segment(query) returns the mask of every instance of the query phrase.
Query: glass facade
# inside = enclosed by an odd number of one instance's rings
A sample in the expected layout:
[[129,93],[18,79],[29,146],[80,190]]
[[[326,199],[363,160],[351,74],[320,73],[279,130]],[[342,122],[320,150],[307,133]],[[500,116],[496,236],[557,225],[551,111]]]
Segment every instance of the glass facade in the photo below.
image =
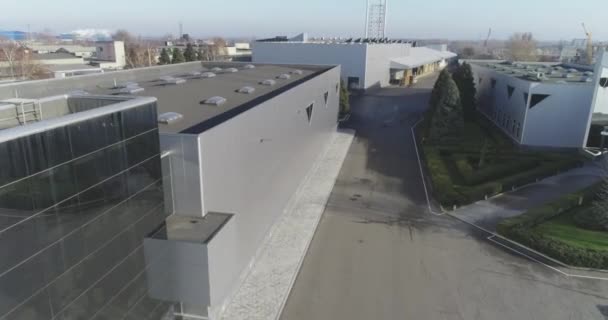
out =
[[35,134],[0,144],[0,319],[160,319],[169,307],[167,303],[150,299],[147,294],[143,239],[160,227],[171,210],[171,205],[164,202],[163,180],[168,178],[162,176],[156,104],[148,104],[117,113],[90,119],[70,125]]

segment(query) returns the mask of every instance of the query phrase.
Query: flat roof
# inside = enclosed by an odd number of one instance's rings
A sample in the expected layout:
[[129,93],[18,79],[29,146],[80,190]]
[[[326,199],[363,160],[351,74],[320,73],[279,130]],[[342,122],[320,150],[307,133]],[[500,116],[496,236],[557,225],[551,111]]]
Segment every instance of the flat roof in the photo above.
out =
[[[570,65],[555,63],[512,62],[500,61],[490,61],[486,62],[480,61],[473,61],[470,63],[487,68],[499,73],[529,81],[546,83],[581,84],[590,84],[593,82],[594,72],[587,69]],[[537,77],[540,73],[541,77]]]
[[[275,65],[227,62],[212,62],[210,63],[190,63],[144,68],[59,79],[24,82],[0,87],[0,101],[4,88],[7,95],[14,91],[19,91],[19,96],[27,98],[40,98],[40,94],[51,95],[64,94],[78,90],[82,90],[94,95],[104,95],[154,97],[158,99],[158,114],[173,112],[183,115],[181,120],[168,124],[159,124],[160,132],[168,133],[199,134],[292,88],[317,76],[334,67],[330,66]],[[226,99],[225,103],[219,106],[206,104],[203,102],[212,97],[222,97]],[[124,94],[120,90],[128,85],[143,88],[143,91]],[[180,84],[168,84],[161,80],[162,76],[186,80]],[[221,68],[213,78],[202,78],[194,73],[213,72],[214,68]],[[251,87],[256,90],[249,94],[237,92],[244,87]],[[274,80],[275,84],[269,87],[260,83],[266,80]],[[289,79],[278,78],[284,74],[289,74]],[[235,70],[226,70],[234,67],[238,72],[229,72]],[[254,68],[247,67],[252,64]]]
[[408,56],[405,56],[391,59],[391,68],[396,69],[412,69],[423,65],[432,63],[446,59],[454,58],[458,55],[449,51],[443,51],[430,48],[426,47],[412,47]]
[[[245,69],[240,64],[237,72],[218,71],[214,78],[202,78],[186,73],[172,74],[174,78],[187,80],[181,84],[165,84],[161,79],[143,79],[134,81],[145,90],[134,94],[138,96],[152,96],[158,98],[158,113],[176,112],[184,116],[181,120],[171,124],[159,124],[160,132],[175,133],[186,133],[197,134],[226,120],[225,116],[238,112],[239,107],[253,103],[252,107],[272,97],[268,95],[275,93],[273,96],[316,75],[319,70],[315,68],[309,69],[275,65],[259,65],[252,69]],[[112,88],[112,83],[99,83],[92,93],[120,95],[120,88]],[[219,106],[205,104],[204,101],[213,97],[222,97],[226,99],[225,103]],[[254,92],[250,94],[236,92],[246,86],[254,88]],[[214,67],[208,66],[198,69],[193,69],[192,72],[210,72]],[[272,86],[265,86],[260,83],[266,80],[273,80],[277,83]],[[277,79],[281,74],[289,74],[291,79]],[[232,64],[225,64],[223,69],[237,66]],[[301,69],[302,75],[290,73]],[[216,121],[206,122],[213,119]],[[105,85],[106,89],[102,89]]]

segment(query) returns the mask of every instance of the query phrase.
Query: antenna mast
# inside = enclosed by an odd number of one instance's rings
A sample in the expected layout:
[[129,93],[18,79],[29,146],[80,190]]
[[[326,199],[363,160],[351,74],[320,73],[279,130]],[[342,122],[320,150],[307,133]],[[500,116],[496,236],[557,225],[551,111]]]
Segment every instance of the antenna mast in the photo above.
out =
[[369,0],[367,2],[367,15],[366,22],[367,20],[366,38],[372,38],[381,39],[386,37],[386,33],[387,9],[387,0],[373,0],[372,4]]

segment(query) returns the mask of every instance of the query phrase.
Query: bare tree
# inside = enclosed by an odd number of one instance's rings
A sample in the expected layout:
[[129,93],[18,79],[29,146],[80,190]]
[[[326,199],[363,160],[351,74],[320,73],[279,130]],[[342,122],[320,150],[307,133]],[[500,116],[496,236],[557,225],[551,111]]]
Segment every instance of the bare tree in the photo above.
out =
[[537,48],[537,42],[533,37],[532,33],[515,33],[508,40],[506,45],[508,53],[508,58],[513,61],[537,61],[538,58],[536,50]]
[[16,69],[16,63],[18,59],[19,51],[21,47],[19,43],[15,41],[6,39],[4,38],[0,38],[0,61],[4,61],[7,63],[10,77],[14,78],[16,74],[15,75]]

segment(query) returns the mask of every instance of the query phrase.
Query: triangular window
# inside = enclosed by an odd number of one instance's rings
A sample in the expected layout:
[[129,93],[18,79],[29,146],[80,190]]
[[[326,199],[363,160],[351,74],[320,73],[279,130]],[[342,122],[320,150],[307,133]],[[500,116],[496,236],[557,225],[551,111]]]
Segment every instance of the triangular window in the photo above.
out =
[[511,98],[514,92],[515,88],[511,86],[507,86],[508,93],[508,97]]
[[524,95],[524,102],[526,106],[528,102],[528,100],[529,94],[526,92],[522,95]]
[[495,79],[491,79],[491,87],[494,89],[496,86],[497,80]]
[[544,100],[549,97],[549,95],[543,94],[532,94],[531,99],[530,108],[532,108]]
[[327,107],[328,101],[329,91],[328,93],[327,91],[324,95],[325,104]]
[[306,108],[306,111],[309,123],[310,123],[312,118],[313,108],[314,104],[311,104],[310,106]]

